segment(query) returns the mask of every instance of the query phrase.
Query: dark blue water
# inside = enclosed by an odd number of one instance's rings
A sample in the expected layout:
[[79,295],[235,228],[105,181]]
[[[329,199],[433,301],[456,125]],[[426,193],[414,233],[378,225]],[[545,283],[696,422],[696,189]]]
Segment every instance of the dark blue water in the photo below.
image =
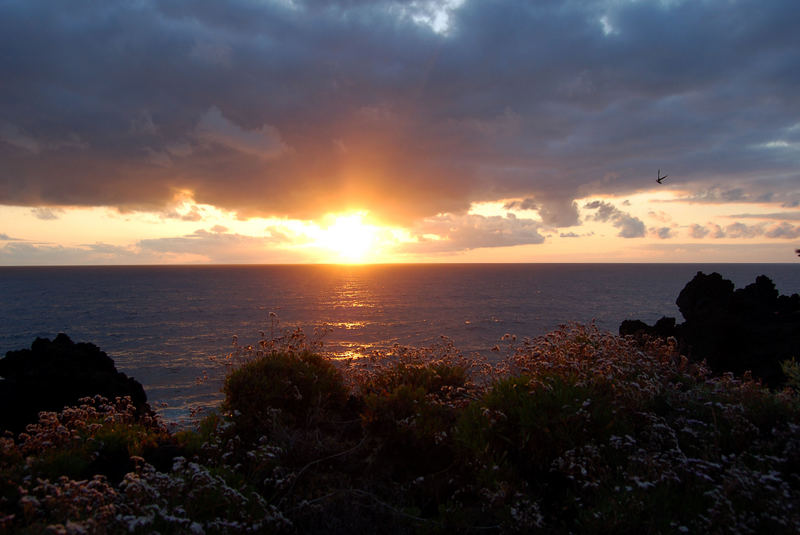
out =
[[276,312],[283,325],[303,326],[307,330],[326,322],[334,327],[324,346],[335,355],[360,354],[397,344],[421,346],[437,341],[440,335],[447,335],[464,351],[487,352],[505,332],[528,337],[543,334],[568,321],[596,322],[599,327],[616,332],[620,321],[633,317],[652,323],[663,315],[681,317],[674,302],[679,292],[697,271],[719,272],[739,287],[753,282],[757,275],[768,274],[782,293],[800,292],[800,263],[796,264],[735,264],[713,265],[677,264],[544,264],[329,266],[55,267],[0,268],[0,353],[29,346],[35,337],[65,332],[75,341],[92,341],[113,357],[119,369],[143,382],[151,401],[169,405],[161,413],[175,420],[192,408],[215,403],[219,398],[219,381],[196,385],[196,379],[206,370],[221,374],[209,365],[209,356],[221,356],[230,351],[232,337],[237,334],[243,344],[258,341],[258,331],[269,328],[268,312]]

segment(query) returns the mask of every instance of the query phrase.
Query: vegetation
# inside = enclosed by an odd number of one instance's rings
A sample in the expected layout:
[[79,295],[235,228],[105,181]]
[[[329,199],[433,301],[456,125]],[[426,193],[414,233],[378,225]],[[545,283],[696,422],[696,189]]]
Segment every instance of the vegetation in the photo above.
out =
[[653,341],[646,347],[590,326],[570,325],[533,340],[506,339],[499,365],[461,355],[446,338],[437,346],[421,350],[401,347],[371,358],[337,363],[324,358],[298,332],[234,350],[220,410],[205,417],[193,430],[170,434],[157,419],[136,416],[128,400],[85,399],[80,407],[40,415],[40,422],[20,435],[0,438],[0,531],[20,533],[353,533],[381,531],[388,533],[506,532],[655,533],[800,533],[800,398],[795,388],[772,392],[750,377],[712,376],[706,368],[679,355],[673,342]]

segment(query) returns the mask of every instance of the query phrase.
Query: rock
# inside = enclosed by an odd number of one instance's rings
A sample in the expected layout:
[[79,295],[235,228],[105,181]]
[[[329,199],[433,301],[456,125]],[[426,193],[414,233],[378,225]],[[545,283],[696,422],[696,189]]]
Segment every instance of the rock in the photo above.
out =
[[620,336],[632,336],[639,337],[642,335],[651,335],[651,331],[653,328],[640,320],[629,320],[625,319],[621,324],[619,328],[619,332]]
[[0,428],[18,432],[24,430],[25,425],[36,422],[40,411],[58,411],[69,405],[77,405],[80,398],[89,396],[100,395],[110,399],[117,397],[130,396],[134,404],[142,414],[151,413],[142,384],[116,370],[113,360],[96,346],[89,343],[75,343],[66,335],[61,333],[52,341],[45,338],[37,338],[29,349],[6,352],[6,357],[0,360],[0,392]]
[[731,281],[724,279],[718,272],[708,275],[698,272],[694,278],[681,290],[676,302],[681,313],[687,322],[696,321],[705,321],[710,317],[718,318],[725,316],[729,308],[735,285]]
[[715,373],[732,372],[739,375],[748,370],[771,387],[779,386],[784,379],[780,366],[781,361],[800,355],[800,295],[780,296],[771,279],[761,274],[753,284],[734,290],[734,284],[717,273],[707,275],[699,272],[683,289],[675,301],[686,322],[678,325],[668,323],[669,318],[663,318],[652,327],[637,320],[626,320],[620,327],[620,334],[640,337],[644,335],[660,337],[675,336],[681,353],[695,361],[705,360]]
[[665,339],[669,337],[677,335],[676,322],[675,318],[663,316],[653,326],[649,326],[644,322],[640,320],[624,320],[618,329],[621,336],[631,335],[640,338],[644,336],[656,337]]

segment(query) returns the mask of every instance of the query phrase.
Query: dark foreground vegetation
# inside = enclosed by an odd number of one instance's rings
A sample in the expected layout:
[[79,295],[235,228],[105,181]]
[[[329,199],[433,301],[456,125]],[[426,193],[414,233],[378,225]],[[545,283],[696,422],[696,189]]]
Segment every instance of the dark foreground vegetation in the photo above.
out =
[[797,533],[800,528],[800,409],[796,390],[770,391],[749,378],[711,377],[705,368],[680,356],[673,345],[656,342],[643,349],[633,341],[576,324],[516,346],[499,367],[462,358],[447,344],[424,351],[402,350],[383,360],[340,368],[300,346],[294,349],[240,348],[241,361],[226,378],[224,403],[219,413],[206,416],[194,430],[171,433],[152,415],[139,415],[129,399],[85,398],[78,407],[43,414],[25,433],[0,439],[0,529],[10,533],[368,533],[526,532],[637,533],[708,532],[729,533]]
[[797,365],[785,362],[785,387],[769,389],[750,375],[713,374],[705,365],[682,356],[675,338],[620,337],[589,326],[569,325],[540,338],[519,341],[507,335],[495,364],[461,355],[445,338],[440,345],[422,350],[397,347],[387,354],[348,363],[327,360],[297,331],[251,346],[240,346],[231,354],[222,407],[186,431],[170,431],[150,412],[141,410],[128,398],[89,397],[59,412],[43,412],[24,432],[0,437],[0,533],[515,533],[800,533],[800,376]]

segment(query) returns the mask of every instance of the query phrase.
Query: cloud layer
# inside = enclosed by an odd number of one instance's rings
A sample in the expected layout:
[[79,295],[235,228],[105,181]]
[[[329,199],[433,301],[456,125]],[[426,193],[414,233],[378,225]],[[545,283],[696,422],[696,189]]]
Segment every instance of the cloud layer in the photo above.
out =
[[[579,222],[575,199],[598,194],[625,194],[653,187],[657,167],[669,174],[668,184],[685,189],[687,202],[771,202],[791,208],[800,204],[800,54],[796,34],[800,19],[795,0],[629,2],[590,0],[569,2],[467,1],[445,10],[433,2],[277,1],[74,1],[67,10],[56,0],[0,1],[0,162],[0,204],[37,206],[102,205],[154,210],[189,192],[196,201],[251,215],[315,218],[324,212],[363,208],[394,222],[418,223],[446,213],[462,218],[473,201],[514,199],[537,210],[544,224],[563,227]],[[608,216],[626,238],[643,235],[645,228],[617,213]],[[469,243],[491,234],[490,222],[461,221],[476,230]],[[535,228],[522,241],[535,243]]]
[[[587,216],[590,219],[601,222],[611,222],[613,226],[619,229],[618,236],[624,238],[639,238],[645,236],[645,225],[643,221],[617,208],[610,203],[601,201],[592,201],[583,207],[588,210],[596,210],[595,214]],[[665,238],[669,236],[669,229],[666,229],[666,235],[661,231],[658,232],[660,238]]]

